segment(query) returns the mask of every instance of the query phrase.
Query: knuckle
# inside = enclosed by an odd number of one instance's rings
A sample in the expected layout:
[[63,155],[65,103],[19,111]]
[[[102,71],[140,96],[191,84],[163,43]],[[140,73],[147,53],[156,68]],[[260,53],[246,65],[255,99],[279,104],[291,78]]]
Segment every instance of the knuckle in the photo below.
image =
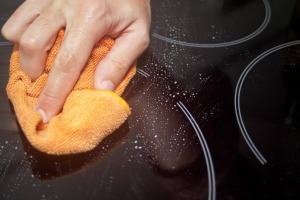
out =
[[32,36],[28,36],[25,34],[23,35],[22,35],[20,40],[19,43],[21,49],[26,52],[38,52],[40,48],[39,48],[40,46],[38,41],[37,41],[36,37]]
[[62,79],[70,76],[74,77],[75,76],[79,76],[80,72],[79,73],[76,67],[75,67],[77,64],[77,60],[74,54],[66,52],[62,52],[59,57],[55,60],[53,66],[53,70],[57,76],[62,77]]
[[141,46],[143,49],[144,50],[149,46],[150,40],[149,34],[148,33],[142,37],[140,41],[141,45]]
[[138,48],[142,50],[143,51],[149,46],[150,42],[150,38],[149,33],[146,28],[144,29],[143,29],[140,31],[138,31],[137,36],[138,39],[136,40],[137,42]]
[[111,62],[113,67],[115,67],[118,72],[122,73],[126,73],[128,69],[128,66],[125,64],[123,64],[128,62],[129,61],[122,62],[118,60],[113,58],[111,56],[109,57],[108,58],[110,62]]
[[21,27],[20,24],[24,14],[26,11],[27,6],[24,2],[22,5],[18,7],[18,8],[7,21],[4,25],[1,30],[1,32],[4,38],[15,43],[16,43],[20,42],[17,40],[20,39],[16,36],[19,35],[21,31],[20,28]]
[[2,33],[3,37],[9,41],[16,43],[18,43],[17,33],[18,32],[14,26],[11,26],[11,25],[9,22],[7,23],[3,26],[1,30],[1,35]]
[[83,19],[85,23],[92,23],[90,24],[96,23],[105,12],[105,10],[104,5],[100,5],[99,3],[95,3],[94,1],[87,1],[81,6],[78,15],[79,15],[81,19]]
[[50,103],[50,102],[54,102],[58,99],[59,99],[60,96],[55,92],[52,90],[48,88],[44,88],[43,92],[42,96],[43,94],[43,97],[44,101]]
[[46,107],[46,110],[56,110],[57,104],[60,104],[61,99],[61,95],[60,95],[53,90],[50,89],[45,87],[42,92],[40,96],[39,103],[41,106],[42,104],[45,109]]
[[9,25],[6,24],[2,27],[1,32],[1,33],[5,39],[6,38],[8,41],[9,39],[11,34],[9,34],[9,28],[7,26]]
[[40,15],[36,23],[37,23],[37,27],[38,26],[42,29],[47,28],[47,27],[50,23],[49,18],[45,16],[41,15]]

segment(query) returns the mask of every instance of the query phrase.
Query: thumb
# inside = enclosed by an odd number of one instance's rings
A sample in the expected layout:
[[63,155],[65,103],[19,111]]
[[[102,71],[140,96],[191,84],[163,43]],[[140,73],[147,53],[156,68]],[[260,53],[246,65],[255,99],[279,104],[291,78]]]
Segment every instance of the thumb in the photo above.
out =
[[111,50],[107,55],[98,65],[95,72],[94,85],[95,89],[102,90],[108,90],[113,91],[119,84],[123,79],[126,74],[132,65],[148,46],[149,42],[149,36],[147,31],[143,30],[144,34],[138,31],[132,32],[128,32],[121,35],[115,40],[115,43]]

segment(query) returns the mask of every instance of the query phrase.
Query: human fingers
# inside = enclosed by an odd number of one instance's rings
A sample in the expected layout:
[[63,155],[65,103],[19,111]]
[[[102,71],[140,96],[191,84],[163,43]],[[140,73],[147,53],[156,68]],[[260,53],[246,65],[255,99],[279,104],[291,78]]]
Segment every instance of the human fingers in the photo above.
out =
[[81,72],[84,67],[94,45],[99,38],[101,35],[90,34],[86,37],[89,30],[82,26],[71,27],[67,29],[65,33],[63,42],[57,55],[50,71],[49,76],[41,94],[36,105],[36,109],[41,115],[45,124],[54,116],[58,114],[63,106],[65,100],[70,92],[73,88],[80,75]]
[[43,72],[47,56],[47,51],[50,50],[55,40],[57,32],[65,25],[65,21],[62,15],[59,11],[60,10],[53,7],[55,6],[51,6],[42,12],[30,25],[20,39],[19,46],[20,58],[20,62],[21,70],[29,76],[33,80],[37,79]]
[[19,41],[21,37],[27,28],[40,14],[53,0],[27,0],[20,6],[17,9],[7,21],[2,28],[1,32],[4,37],[5,38],[10,41],[14,43],[19,43]]
[[115,40],[115,44],[111,50],[107,55],[98,65],[95,72],[94,79],[94,85],[95,89],[102,90],[114,90],[116,87],[122,80],[132,65],[136,60],[148,46],[149,42],[149,32],[148,27],[143,26],[139,26],[138,23],[125,31]]

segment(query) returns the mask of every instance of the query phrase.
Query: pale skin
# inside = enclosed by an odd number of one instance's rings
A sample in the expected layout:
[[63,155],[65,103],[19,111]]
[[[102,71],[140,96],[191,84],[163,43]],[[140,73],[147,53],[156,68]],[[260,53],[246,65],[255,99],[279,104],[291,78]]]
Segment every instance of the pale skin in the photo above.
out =
[[44,123],[48,123],[50,119],[61,111],[65,100],[73,88],[81,73],[93,47],[102,37],[106,35],[115,39],[115,44],[107,56],[98,64],[94,77],[94,85],[95,89],[113,90],[121,81],[131,66],[147,47],[149,43],[149,33],[151,17],[150,4],[150,0],[37,0],[27,0],[15,11],[2,28],[2,35],[8,40],[19,45],[20,55],[21,70],[25,72],[33,81],[39,77],[43,72],[46,60],[47,52],[51,48],[60,29],[65,28],[65,36],[59,52],[54,62],[45,86],[39,98],[35,108],[41,115]]

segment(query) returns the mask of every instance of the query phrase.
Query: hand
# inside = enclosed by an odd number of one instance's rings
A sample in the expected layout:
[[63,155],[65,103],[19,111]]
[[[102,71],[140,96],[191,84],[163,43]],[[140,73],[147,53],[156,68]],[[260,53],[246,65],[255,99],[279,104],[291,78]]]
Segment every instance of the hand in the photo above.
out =
[[65,100],[77,81],[95,43],[100,40],[103,36],[107,35],[115,39],[115,44],[109,53],[98,65],[95,74],[94,81],[95,89],[100,89],[113,90],[121,81],[130,67],[138,57],[147,47],[149,43],[150,15],[150,0],[86,0],[82,1],[66,0],[27,0],[22,4],[8,20],[2,29],[2,34],[6,39],[19,45],[21,69],[33,80],[37,79],[43,72],[47,55],[47,51],[51,49],[57,34],[60,29],[65,28],[65,35],[63,43],[50,71],[48,79],[36,105],[36,109],[42,116],[44,123],[48,122],[50,118],[58,114],[61,110]]

